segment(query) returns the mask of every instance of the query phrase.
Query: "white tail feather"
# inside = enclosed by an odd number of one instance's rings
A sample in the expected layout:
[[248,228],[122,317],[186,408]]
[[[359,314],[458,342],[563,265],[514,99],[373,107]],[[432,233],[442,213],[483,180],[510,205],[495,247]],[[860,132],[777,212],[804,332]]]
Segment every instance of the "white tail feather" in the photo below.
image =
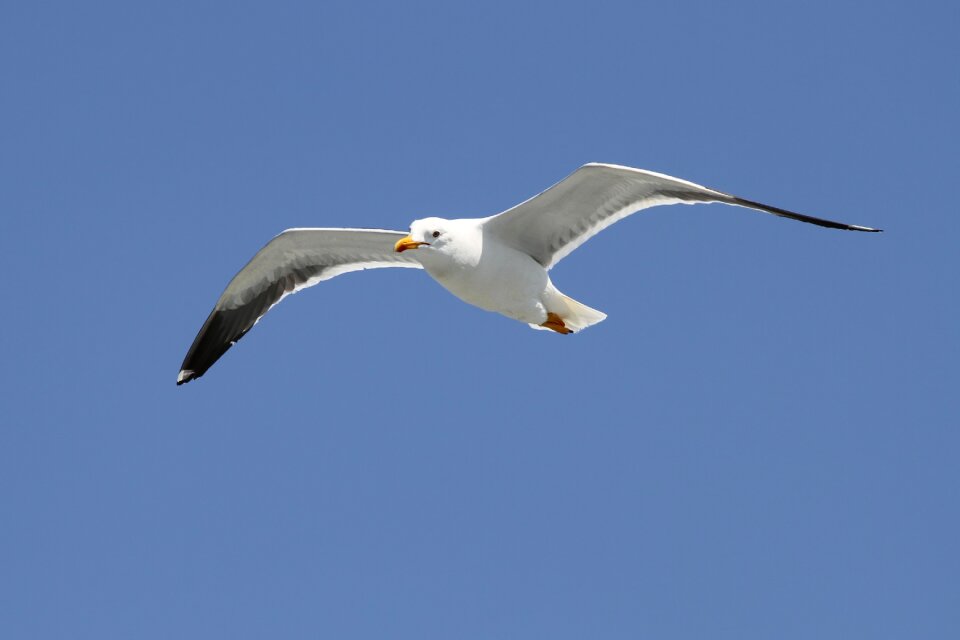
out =
[[[562,319],[566,327],[576,332],[603,321],[607,316],[606,314],[583,304],[555,290],[547,305],[547,310],[555,313]],[[530,328],[539,329],[548,329],[531,323]]]

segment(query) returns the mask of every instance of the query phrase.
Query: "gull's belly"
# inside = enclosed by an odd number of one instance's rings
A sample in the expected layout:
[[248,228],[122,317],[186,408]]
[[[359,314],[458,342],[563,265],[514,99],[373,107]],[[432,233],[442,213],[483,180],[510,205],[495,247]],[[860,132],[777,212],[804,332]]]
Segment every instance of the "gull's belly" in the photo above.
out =
[[524,322],[540,323],[547,316],[541,300],[549,282],[546,270],[529,256],[505,247],[496,251],[486,251],[475,264],[458,265],[437,272],[425,264],[427,272],[450,292],[465,302],[487,310],[496,312]]

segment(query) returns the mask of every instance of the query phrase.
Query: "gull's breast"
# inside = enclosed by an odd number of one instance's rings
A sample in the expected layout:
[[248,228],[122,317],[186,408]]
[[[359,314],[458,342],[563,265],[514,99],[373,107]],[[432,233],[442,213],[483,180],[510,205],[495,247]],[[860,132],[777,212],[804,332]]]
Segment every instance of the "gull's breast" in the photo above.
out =
[[549,280],[546,270],[530,256],[503,245],[486,242],[481,253],[475,260],[466,263],[456,264],[442,270],[432,270],[428,264],[424,265],[429,274],[450,292],[465,302],[487,310],[501,313],[513,317],[527,317],[540,307],[540,300]]

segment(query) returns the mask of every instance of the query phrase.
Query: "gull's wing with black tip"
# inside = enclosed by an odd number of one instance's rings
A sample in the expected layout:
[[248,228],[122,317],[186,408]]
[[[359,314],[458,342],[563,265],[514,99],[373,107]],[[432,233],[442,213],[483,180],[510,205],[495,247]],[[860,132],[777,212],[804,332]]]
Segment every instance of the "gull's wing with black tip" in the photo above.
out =
[[396,231],[355,229],[290,229],[277,236],[258,252],[243,269],[235,275],[217,302],[188,351],[177,378],[179,385],[201,376],[271,308],[289,294],[344,273],[366,269],[390,267],[423,268],[414,255],[395,253],[394,246],[406,233]]
[[552,267],[591,237],[612,224],[638,211],[658,205],[673,204],[720,203],[745,207],[804,222],[836,229],[875,232],[879,229],[847,224],[800,214],[741,198],[676,178],[654,172],[609,164],[592,163],[583,166],[566,178],[538,195],[502,213],[487,219],[484,225],[485,231],[496,234],[503,242],[530,255],[547,269]]

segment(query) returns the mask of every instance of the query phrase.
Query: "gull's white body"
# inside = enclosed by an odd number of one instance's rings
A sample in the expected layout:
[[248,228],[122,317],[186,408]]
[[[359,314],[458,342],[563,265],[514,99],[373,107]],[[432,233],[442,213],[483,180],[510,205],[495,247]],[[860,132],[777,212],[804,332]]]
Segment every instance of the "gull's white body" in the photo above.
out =
[[485,218],[448,220],[431,217],[413,222],[408,236],[396,231],[360,229],[290,229],[275,237],[231,280],[189,349],[177,379],[178,385],[200,376],[274,305],[291,293],[346,272],[383,267],[424,268],[438,283],[463,301],[526,323],[537,329],[546,328],[563,333],[579,331],[606,318],[604,314],[575,301],[559,292],[549,278],[549,269],[598,232],[629,215],[653,206],[668,204],[722,203],[753,209],[825,227],[861,231],[879,230],[821,219],[754,202],[670,176],[628,167],[596,163],[585,165],[546,191],[497,215]]
[[463,301],[486,310],[496,312],[527,323],[541,323],[547,318],[542,299],[550,283],[546,270],[529,256],[484,236],[482,223],[472,220],[458,220],[457,243],[451,243],[452,252],[448,253],[428,247],[420,247],[416,256],[430,276],[445,288]]
[[570,329],[577,331],[603,319],[606,315],[595,311],[588,318],[572,317],[570,299],[558,291],[551,281],[547,269],[527,254],[508,245],[486,227],[490,218],[450,220],[430,218],[415,222],[411,229],[412,237],[421,229],[426,230],[426,238],[434,230],[442,230],[443,235],[452,238],[448,243],[435,242],[417,249],[416,257],[430,276],[455,296],[470,304],[528,324],[538,330],[550,311],[565,318]]

